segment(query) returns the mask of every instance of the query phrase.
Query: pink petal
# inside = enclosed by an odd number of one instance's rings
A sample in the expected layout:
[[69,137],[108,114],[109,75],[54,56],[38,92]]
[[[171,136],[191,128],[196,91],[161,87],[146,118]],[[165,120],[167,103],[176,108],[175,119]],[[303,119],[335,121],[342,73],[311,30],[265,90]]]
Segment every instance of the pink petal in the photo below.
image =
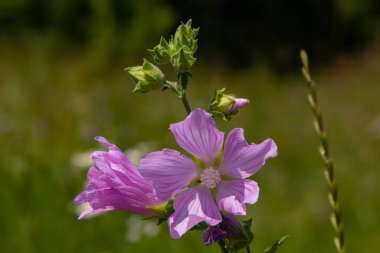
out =
[[103,172],[107,174],[113,175],[116,173],[120,178],[115,177],[115,180],[120,179],[127,177],[131,179],[135,177],[137,182],[141,177],[141,176],[136,167],[117,146],[111,143],[103,137],[96,137],[95,139],[104,146],[108,148],[108,152],[102,151],[96,151],[91,154],[91,157],[98,168]]
[[234,103],[231,109],[231,112],[235,112],[239,109],[247,105],[250,101],[248,99],[240,98],[236,98]]
[[209,225],[214,226],[220,223],[222,219],[220,212],[217,207],[211,194],[210,190],[203,186],[195,186],[185,191],[178,195],[174,202],[174,208],[175,212],[169,217],[168,222],[170,230],[171,237],[174,239],[178,239],[185,233],[197,224],[203,221],[207,222]]
[[257,183],[247,179],[239,180],[223,181],[218,185],[217,192],[217,200],[219,209],[223,209],[227,212],[231,213],[235,215],[246,215],[246,203],[250,204],[254,204],[258,200],[259,194],[259,189]]
[[276,157],[277,155],[277,147],[275,143],[272,139],[268,139],[259,144],[248,144],[244,137],[244,130],[240,128],[234,128],[230,133],[226,140],[224,152],[222,161],[221,166],[221,173],[228,176],[241,179],[246,178],[257,172],[265,163],[266,159]]
[[163,202],[168,200],[176,194],[178,193],[189,184],[197,177],[199,169],[192,160],[176,151],[169,149],[165,149],[161,151],[150,153],[143,158],[140,163],[139,168],[140,171],[143,176],[151,180],[155,189],[159,201]]
[[111,210],[126,210],[135,213],[147,215],[152,214],[146,207],[150,205],[155,205],[159,203],[155,199],[152,186],[147,189],[147,187],[151,183],[141,177],[142,180],[138,183],[131,182],[124,184],[120,184],[107,174],[104,173],[96,167],[92,167],[88,173],[88,184],[85,190],[76,197],[75,201],[78,205],[89,201],[91,208],[81,214],[80,218],[86,215],[94,214]]
[[114,207],[110,207],[110,206],[102,208],[94,209],[90,206],[90,207],[83,211],[78,218],[78,220],[80,220],[88,216],[91,216],[99,214],[105,212],[114,210]]
[[145,207],[159,204],[156,198],[153,187],[151,182],[140,174],[138,170],[116,146],[110,143],[101,136],[96,139],[109,149],[109,152],[101,151],[96,151],[91,155],[96,165],[88,171],[88,184],[83,192],[76,197],[75,201],[78,205],[87,201],[91,207],[81,214],[81,218],[86,215],[90,215],[111,210],[124,210],[140,214],[149,215],[153,214]]
[[196,109],[190,113],[190,114],[184,121],[170,125],[170,129],[175,137],[177,143],[184,149],[197,158],[200,159],[209,165],[213,165],[216,158],[219,155],[223,141],[224,133],[218,130],[213,119],[210,114],[201,109]]

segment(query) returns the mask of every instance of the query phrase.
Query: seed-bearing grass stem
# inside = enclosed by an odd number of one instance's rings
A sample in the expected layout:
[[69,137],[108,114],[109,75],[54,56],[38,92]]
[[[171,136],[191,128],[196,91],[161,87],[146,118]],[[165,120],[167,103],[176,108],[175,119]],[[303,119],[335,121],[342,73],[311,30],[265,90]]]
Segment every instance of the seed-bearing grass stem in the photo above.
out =
[[344,240],[344,228],[342,218],[342,213],[338,197],[338,187],[336,182],[334,168],[333,159],[331,158],[329,150],[327,134],[324,128],[322,113],[318,105],[317,99],[316,86],[315,82],[311,77],[308,60],[308,56],[305,50],[301,50],[300,55],[302,66],[301,70],[309,88],[308,101],[314,115],[314,127],[317,134],[319,138],[321,145],[319,149],[319,153],[323,161],[325,168],[324,174],[327,182],[329,191],[328,196],[329,203],[332,209],[332,213],[330,218],[332,226],[335,231],[334,242],[336,249],[338,253],[345,253]]

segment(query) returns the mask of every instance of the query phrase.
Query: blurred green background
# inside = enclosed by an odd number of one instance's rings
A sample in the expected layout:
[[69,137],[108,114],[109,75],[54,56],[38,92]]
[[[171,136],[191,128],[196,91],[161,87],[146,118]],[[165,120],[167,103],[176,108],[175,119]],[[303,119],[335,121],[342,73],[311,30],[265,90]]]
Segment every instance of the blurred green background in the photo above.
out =
[[[380,2],[375,0],[297,1],[237,1],[111,0],[55,0],[1,0],[0,7],[0,252],[220,252],[217,246],[203,247],[199,232],[193,232],[176,241],[170,239],[166,225],[160,226],[157,235],[149,222],[142,223],[124,212],[113,212],[88,220],[78,221],[73,198],[83,189],[87,168],[86,152],[99,148],[93,139],[97,135],[105,136],[123,149],[145,146],[155,150],[165,147],[178,148],[168,130],[168,125],[185,118],[185,112],[179,100],[168,92],[155,91],[144,95],[131,93],[133,86],[123,69],[128,66],[141,64],[143,57],[150,58],[145,49],[154,47],[161,35],[169,36],[180,22],[192,18],[195,26],[200,26],[198,61],[194,67],[188,96],[193,107],[205,107],[214,89],[226,87],[227,91],[250,99],[252,103],[228,123],[217,121],[219,127],[227,132],[236,127],[244,127],[248,141],[258,142],[272,136],[279,146],[279,157],[268,162],[254,178],[262,188],[259,202],[250,208],[255,236],[252,252],[261,252],[284,234],[292,235],[278,252],[288,253],[303,252],[335,252],[331,239],[333,234],[328,220],[330,212],[326,199],[327,189],[323,176],[323,167],[317,153],[317,140],[312,128],[312,117],[306,101],[307,90],[299,71],[298,53],[301,46],[309,50],[314,77],[318,83],[320,103],[324,113],[339,185],[349,252],[380,252],[380,169],[380,36]],[[175,76],[170,68],[163,68],[172,80]]]

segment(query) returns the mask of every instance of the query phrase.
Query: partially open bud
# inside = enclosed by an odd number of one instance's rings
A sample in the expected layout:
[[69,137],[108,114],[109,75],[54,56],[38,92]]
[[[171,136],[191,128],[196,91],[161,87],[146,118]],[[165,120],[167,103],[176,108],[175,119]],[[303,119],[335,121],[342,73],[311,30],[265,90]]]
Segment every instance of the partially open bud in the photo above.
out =
[[130,67],[125,69],[128,73],[129,77],[136,86],[133,92],[139,92],[143,93],[147,92],[151,90],[162,88],[166,81],[165,77],[161,70],[146,60],[144,59],[143,66],[138,66]]
[[239,108],[243,107],[249,103],[249,99],[240,98],[236,98],[236,96],[232,94],[225,94],[225,88],[218,90],[215,91],[211,100],[209,108],[210,108],[210,113],[215,117],[220,117],[227,121],[231,118],[231,116],[237,113]]

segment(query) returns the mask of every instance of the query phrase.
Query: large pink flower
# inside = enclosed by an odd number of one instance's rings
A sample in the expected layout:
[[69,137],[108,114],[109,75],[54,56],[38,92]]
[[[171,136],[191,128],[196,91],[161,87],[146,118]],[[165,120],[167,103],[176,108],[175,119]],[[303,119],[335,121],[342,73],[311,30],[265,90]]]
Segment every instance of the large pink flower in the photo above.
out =
[[[191,159],[175,150],[167,149],[157,152],[150,153],[142,159],[139,168],[142,175],[151,180],[159,201],[166,201],[176,195],[174,203],[174,213],[169,217],[168,222],[172,238],[177,239],[198,223],[204,221],[213,227],[222,221],[220,210],[236,215],[246,215],[246,204],[253,204],[258,200],[259,190],[256,182],[246,179],[258,171],[264,164],[266,159],[277,156],[277,147],[272,139],[268,139],[259,144],[248,144],[244,138],[243,129],[237,128],[232,130],[227,138],[221,163],[219,167],[215,162],[221,151],[224,137],[224,133],[218,130],[211,115],[201,109],[196,109],[182,122],[172,124],[170,128],[178,144],[189,153],[204,163],[204,168],[200,168]],[[216,204],[214,199],[216,195]]]
[[109,149],[109,152],[101,151],[96,151],[90,154],[96,166],[91,167],[87,176],[89,181],[86,189],[75,198],[77,205],[88,202],[90,207],[80,214],[79,219],[88,215],[92,215],[112,210],[124,210],[143,215],[153,215],[153,213],[145,207],[149,206],[158,205],[159,203],[156,199],[152,185],[152,183],[141,175],[135,165],[132,164],[125,155],[116,145],[109,143],[104,137],[98,137],[95,139]]

